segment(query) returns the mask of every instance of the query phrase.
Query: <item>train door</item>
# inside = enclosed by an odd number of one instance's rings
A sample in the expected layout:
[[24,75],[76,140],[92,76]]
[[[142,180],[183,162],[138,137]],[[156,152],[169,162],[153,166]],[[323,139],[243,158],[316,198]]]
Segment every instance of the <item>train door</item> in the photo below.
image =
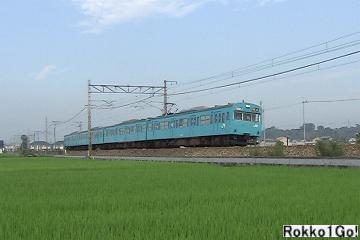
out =
[[148,140],[148,131],[149,133],[148,128],[149,122],[147,119],[145,123],[143,126],[143,130],[145,133],[145,140]]
[[190,136],[195,136],[196,134],[196,115],[191,115],[189,121]]
[[169,121],[169,126],[168,126],[170,134],[170,138],[173,138],[174,136],[175,121],[174,118],[170,118]]
[[223,113],[220,111],[215,111],[213,115],[214,115],[214,120],[213,118],[214,124],[213,123],[214,127],[214,133],[217,134],[221,134],[223,132],[224,128],[223,123],[224,125],[223,117]]

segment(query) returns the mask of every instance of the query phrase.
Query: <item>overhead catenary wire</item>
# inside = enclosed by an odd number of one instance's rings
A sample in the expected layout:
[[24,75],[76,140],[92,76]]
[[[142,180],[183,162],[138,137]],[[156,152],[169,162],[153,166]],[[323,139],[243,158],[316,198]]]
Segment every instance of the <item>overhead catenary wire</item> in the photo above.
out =
[[121,108],[133,105],[139,103],[143,102],[150,99],[154,97],[155,96],[150,96],[133,102],[132,102],[121,105],[115,106],[103,107],[99,106],[101,107],[95,107],[95,109],[114,109]]
[[[246,84],[244,84],[240,87],[243,88],[250,87],[256,85],[264,84],[275,81],[292,78],[317,72],[333,69],[353,64],[360,62],[360,58],[356,60],[340,64],[324,67],[320,67],[308,71],[284,76],[280,77],[276,77],[266,80],[264,80],[260,82],[254,82]],[[203,94],[191,97],[187,97],[182,99],[177,99],[177,102],[181,102],[188,101],[210,95],[221,93],[223,92],[238,91],[238,88],[230,88],[226,89],[225,89],[214,91],[210,93]]]
[[264,60],[257,63],[252,64],[242,67],[228,71],[222,73],[199,79],[181,83],[181,84],[178,85],[187,85],[189,84],[201,82],[221,77],[225,75],[231,74],[237,71],[244,70],[253,67],[258,66],[258,65],[270,62],[272,64],[274,64],[275,60],[279,59],[299,53],[318,47],[322,46],[326,46],[325,47],[324,51],[329,50],[329,44],[334,42],[354,36],[360,34],[360,31],[356,31],[348,34],[343,35],[339,37],[317,44],[304,48],[287,53],[284,54],[276,57]]
[[[360,62],[360,58],[356,60],[344,63],[334,65],[326,67],[318,68],[309,71],[298,73],[288,76],[279,77],[266,80],[259,82],[254,82],[244,85],[243,88],[266,83],[273,81],[285,79],[316,72],[332,69]],[[210,94],[202,94],[200,95],[180,100],[181,102],[186,101],[187,101],[202,97],[209,95]],[[130,106],[133,104],[138,103],[145,102],[146,98],[138,101],[122,105],[123,106],[118,106],[115,108],[127,107],[125,106]],[[215,92],[209,93],[211,94],[215,94],[220,92],[233,91],[238,89],[223,89]],[[108,107],[104,109],[111,109],[111,107]],[[269,108],[266,110],[273,110],[273,108],[269,109]],[[154,98],[158,97],[160,96],[154,96]],[[178,99],[177,102],[179,101]]]
[[62,125],[68,123],[72,121],[82,114],[86,108],[85,106],[83,109],[82,109],[72,117],[67,120],[63,121],[56,121],[57,126],[58,125]]
[[346,99],[339,99],[321,100],[305,100],[301,102],[298,102],[285,105],[277,106],[263,109],[265,110],[263,111],[268,111],[284,109],[302,105],[304,103],[308,104],[309,103],[330,103],[341,102],[345,102],[360,101],[360,98],[350,98]]
[[319,100],[304,100],[304,103],[327,103],[342,102],[356,101],[360,101],[360,98],[351,98],[347,99],[341,99]]
[[196,90],[177,92],[168,95],[171,96],[183,95],[187,94],[201,92],[218,89],[224,88],[237,85],[253,82],[260,81],[260,80],[285,74],[293,72],[312,67],[318,65],[344,58],[360,53],[360,50],[356,51],[354,51],[349,53],[323,60],[301,66],[278,72],[277,73],[269,74],[259,77],[249,79],[241,81],[231,83],[218,86],[212,87]]
[[[261,65],[254,68],[245,69],[241,71],[235,71],[231,72],[231,74],[224,75],[220,78],[213,80],[209,82],[206,82],[207,85],[227,80],[233,78],[247,75],[271,68],[283,65],[288,64],[302,60],[318,56],[325,54],[328,54],[333,52],[360,45],[360,40],[357,40],[352,42],[340,45],[315,52],[304,54],[306,55],[297,56],[277,62],[272,62],[265,65]],[[183,89],[182,91],[187,91],[185,90],[192,89],[202,87],[204,83],[201,80],[199,86],[195,86],[188,88]]]
[[[360,60],[355,60],[357,61],[354,61],[346,63],[336,65],[325,68],[317,68],[316,70],[312,70],[308,72],[301,73],[295,74],[291,76],[285,76],[280,78],[276,78],[268,80],[268,81],[272,81],[290,77],[292,77],[309,73],[315,72],[320,70],[324,70],[337,67],[354,63],[359,62]],[[130,106],[138,103],[142,103],[146,104],[146,100],[148,100],[155,97],[160,97],[158,96],[151,96],[146,98],[132,102],[117,106],[107,107],[95,107],[95,109],[116,109]],[[248,85],[243,86],[245,87],[252,86],[252,85],[264,83],[266,81],[261,81],[263,82],[258,82],[256,83],[254,82]],[[226,89],[222,91],[228,91],[228,89]],[[319,63],[316,63],[312,65],[316,65]],[[327,61],[329,60],[324,60]],[[324,62],[323,60],[322,63]]]

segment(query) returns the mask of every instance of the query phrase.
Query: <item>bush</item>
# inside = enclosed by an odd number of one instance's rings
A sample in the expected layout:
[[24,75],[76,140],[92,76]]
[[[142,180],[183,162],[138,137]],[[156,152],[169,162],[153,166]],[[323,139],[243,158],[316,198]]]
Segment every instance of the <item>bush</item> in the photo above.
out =
[[279,141],[277,141],[275,145],[272,147],[268,153],[269,156],[284,156],[284,146],[283,142]]
[[253,157],[257,157],[262,156],[262,153],[260,149],[258,148],[260,147],[254,147],[250,150],[249,155]]
[[341,145],[336,142],[332,140],[320,140],[322,141],[318,141],[315,146],[316,148],[317,154],[320,156],[333,157],[340,156],[344,155],[344,151],[342,145]]

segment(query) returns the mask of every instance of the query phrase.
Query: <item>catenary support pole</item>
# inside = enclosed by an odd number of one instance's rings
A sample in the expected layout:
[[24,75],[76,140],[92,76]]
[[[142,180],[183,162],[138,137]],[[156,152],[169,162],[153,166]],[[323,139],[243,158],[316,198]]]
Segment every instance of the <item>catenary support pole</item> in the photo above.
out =
[[163,110],[163,114],[165,117],[168,113],[167,106],[168,105],[167,102],[168,98],[167,100],[167,82],[168,81],[164,80],[164,103]]
[[88,80],[88,102],[87,106],[88,112],[88,154],[88,158],[91,158],[92,154],[92,135],[91,126],[92,128],[91,119],[91,86],[91,82],[92,81]]
[[305,145],[306,143],[306,129],[305,114],[305,103],[307,103],[305,100],[302,102],[303,106],[303,139]]

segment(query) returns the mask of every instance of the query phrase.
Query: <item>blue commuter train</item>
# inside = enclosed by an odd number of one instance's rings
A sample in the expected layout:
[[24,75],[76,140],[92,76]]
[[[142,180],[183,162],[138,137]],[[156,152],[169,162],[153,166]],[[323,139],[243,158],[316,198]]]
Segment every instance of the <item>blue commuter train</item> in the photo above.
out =
[[[261,109],[258,105],[242,102],[207,108],[189,110],[174,114],[139,120],[133,120],[121,123],[113,126],[97,128],[92,129],[92,142],[94,149],[101,149],[105,150],[127,148],[163,148],[185,146],[230,146],[255,144],[261,133],[262,125]],[[87,131],[82,132],[75,132],[64,137],[64,145],[67,150],[87,150],[88,140]]]

